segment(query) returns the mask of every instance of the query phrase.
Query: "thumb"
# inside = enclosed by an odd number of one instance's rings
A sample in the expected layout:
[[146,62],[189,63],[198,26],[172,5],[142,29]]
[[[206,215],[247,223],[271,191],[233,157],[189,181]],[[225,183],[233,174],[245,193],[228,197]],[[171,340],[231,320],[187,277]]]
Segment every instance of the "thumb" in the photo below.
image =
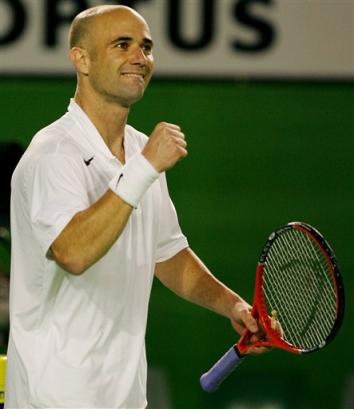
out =
[[246,329],[253,333],[258,332],[259,328],[256,319],[252,316],[251,311],[252,307],[248,304],[244,302],[240,302],[235,305],[233,312],[233,316],[231,321],[233,326],[235,330],[241,334]]
[[249,313],[245,314],[244,321],[245,326],[249,331],[253,333],[257,333],[259,330],[258,324],[256,320],[252,315],[251,312],[247,312]]

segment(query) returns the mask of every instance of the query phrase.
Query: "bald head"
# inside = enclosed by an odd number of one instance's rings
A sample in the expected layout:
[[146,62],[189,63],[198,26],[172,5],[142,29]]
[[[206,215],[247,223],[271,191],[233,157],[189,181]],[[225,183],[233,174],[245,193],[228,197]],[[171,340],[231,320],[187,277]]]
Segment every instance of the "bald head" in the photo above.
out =
[[90,8],[79,13],[74,19],[71,25],[69,32],[69,48],[78,47],[88,48],[91,44],[90,38],[90,34],[93,30],[93,23],[101,16],[107,15],[114,12],[119,12],[123,15],[127,13],[134,15],[138,18],[144,21],[144,19],[134,10],[126,6],[118,5],[104,5]]
[[69,34],[70,58],[76,69],[78,84],[78,92],[82,101],[95,100],[114,102],[121,106],[128,107],[141,98],[151,78],[154,65],[154,60],[152,52],[153,44],[149,28],[143,17],[131,8],[124,6],[98,6],[86,10],[77,15],[72,23]]

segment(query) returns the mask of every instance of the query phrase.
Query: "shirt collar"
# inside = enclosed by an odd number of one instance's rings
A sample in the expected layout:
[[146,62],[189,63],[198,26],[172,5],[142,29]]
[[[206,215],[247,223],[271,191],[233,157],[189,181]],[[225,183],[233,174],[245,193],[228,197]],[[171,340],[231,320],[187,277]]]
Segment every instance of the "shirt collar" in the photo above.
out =
[[89,153],[87,154],[91,157],[98,153],[105,156],[109,159],[116,159],[112,153],[107,146],[99,132],[85,112],[82,109],[72,98],[68,107],[68,111],[70,115],[72,115],[75,121],[78,125],[82,132],[82,137],[85,144],[88,149]]

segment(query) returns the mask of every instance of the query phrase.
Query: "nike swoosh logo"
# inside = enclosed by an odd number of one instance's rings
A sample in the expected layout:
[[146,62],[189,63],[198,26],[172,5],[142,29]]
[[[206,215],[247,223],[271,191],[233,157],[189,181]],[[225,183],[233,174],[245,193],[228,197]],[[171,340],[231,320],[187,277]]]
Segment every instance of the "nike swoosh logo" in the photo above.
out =
[[92,156],[92,157],[86,160],[84,158],[84,164],[85,162],[86,166],[89,166],[91,162],[94,158],[94,156]]
[[120,181],[124,175],[122,174],[124,173],[121,173],[117,181],[116,186],[116,190],[118,186]]

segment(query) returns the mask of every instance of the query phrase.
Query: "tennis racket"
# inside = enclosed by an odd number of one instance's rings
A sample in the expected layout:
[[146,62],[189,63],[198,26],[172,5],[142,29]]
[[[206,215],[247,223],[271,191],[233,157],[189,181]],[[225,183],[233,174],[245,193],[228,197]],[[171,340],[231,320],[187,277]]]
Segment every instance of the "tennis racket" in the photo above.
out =
[[[262,251],[257,267],[254,300],[252,311],[252,315],[257,319],[265,334],[262,340],[255,342],[253,346],[275,347],[297,354],[313,352],[325,347],[336,335],[342,323],[345,305],[344,289],[340,271],[333,250],[318,231],[311,226],[301,222],[292,222],[274,231],[269,237]],[[240,363],[250,349],[250,339],[252,335],[247,329],[242,335],[236,345],[230,348],[222,358],[207,372],[201,376],[200,382],[203,389],[208,392],[214,392]]]

